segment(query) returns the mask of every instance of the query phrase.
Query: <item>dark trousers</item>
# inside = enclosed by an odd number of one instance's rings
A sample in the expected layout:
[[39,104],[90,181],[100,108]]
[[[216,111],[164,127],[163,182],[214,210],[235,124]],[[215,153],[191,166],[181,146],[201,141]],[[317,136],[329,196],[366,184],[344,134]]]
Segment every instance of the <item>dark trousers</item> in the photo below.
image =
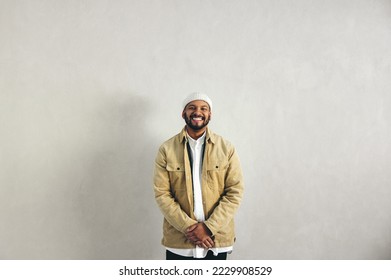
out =
[[175,254],[168,250],[166,250],[166,260],[226,260],[227,258],[227,253],[220,253],[216,256],[214,256],[212,251],[208,251],[208,252],[205,258],[200,258],[186,257],[179,255]]

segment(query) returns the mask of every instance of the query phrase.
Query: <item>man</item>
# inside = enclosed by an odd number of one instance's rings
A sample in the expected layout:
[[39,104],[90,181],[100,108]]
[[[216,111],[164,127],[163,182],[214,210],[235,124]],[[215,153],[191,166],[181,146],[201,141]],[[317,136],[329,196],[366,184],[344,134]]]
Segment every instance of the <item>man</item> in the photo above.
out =
[[243,179],[238,156],[233,146],[226,140],[212,132],[208,127],[212,112],[212,101],[207,95],[200,93],[193,93],[184,100],[182,117],[187,124],[180,133],[163,143],[160,147],[155,161],[154,184],[155,199],[164,216],[162,244],[166,247],[166,259],[226,259],[228,254],[232,251],[235,239],[234,226],[234,215],[240,203],[243,192]]

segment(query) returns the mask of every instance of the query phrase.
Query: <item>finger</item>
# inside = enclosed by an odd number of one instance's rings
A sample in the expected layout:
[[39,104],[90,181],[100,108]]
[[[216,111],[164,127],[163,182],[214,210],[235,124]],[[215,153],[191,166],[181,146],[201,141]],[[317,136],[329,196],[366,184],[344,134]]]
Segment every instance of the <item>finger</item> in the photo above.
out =
[[187,237],[186,238],[191,241],[194,242],[196,242],[200,240],[198,237],[193,234],[189,234],[185,236]]
[[195,228],[196,230],[197,224],[194,224],[190,226],[186,229],[187,234],[188,232],[192,232]]
[[212,241],[207,239],[207,240],[204,241],[204,243],[207,247],[208,248],[212,248],[213,246],[213,245]]
[[205,249],[209,249],[208,245],[202,241],[196,241],[198,242],[194,243],[196,246],[201,247]]
[[210,248],[212,247],[210,241],[206,238],[200,241],[202,247],[208,249],[206,248]]
[[187,239],[193,243],[200,242],[201,242],[199,239],[195,238],[190,238],[192,239]]
[[196,237],[192,236],[188,235],[190,236],[186,236],[186,240],[187,239],[191,241],[194,241],[196,239],[194,238]]
[[197,238],[197,237],[194,233],[190,232],[192,233],[188,233],[185,235],[187,239],[193,240],[197,240],[200,238]]
[[200,245],[202,247],[205,249],[208,249],[209,248],[208,245],[203,242],[201,242]]

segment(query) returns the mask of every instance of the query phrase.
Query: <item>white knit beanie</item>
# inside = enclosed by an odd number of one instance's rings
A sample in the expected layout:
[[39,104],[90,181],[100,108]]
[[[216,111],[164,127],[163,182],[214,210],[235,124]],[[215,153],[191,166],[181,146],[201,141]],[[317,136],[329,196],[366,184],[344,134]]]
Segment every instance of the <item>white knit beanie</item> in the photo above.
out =
[[195,100],[200,100],[204,101],[208,103],[210,108],[210,111],[212,111],[212,100],[205,94],[198,92],[196,92],[191,94],[186,98],[184,99],[183,104],[183,108],[187,107],[186,106],[186,105]]

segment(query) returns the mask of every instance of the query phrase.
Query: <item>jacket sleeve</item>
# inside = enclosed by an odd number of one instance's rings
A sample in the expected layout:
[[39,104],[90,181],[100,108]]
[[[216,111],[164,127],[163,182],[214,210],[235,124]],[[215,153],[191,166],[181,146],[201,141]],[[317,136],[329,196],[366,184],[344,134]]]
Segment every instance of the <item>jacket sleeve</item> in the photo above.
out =
[[166,168],[167,165],[166,154],[163,147],[161,147],[158,153],[155,161],[154,178],[154,188],[155,198],[158,205],[166,220],[176,229],[184,233],[188,227],[198,222],[197,221],[189,217],[181,208],[179,204],[175,199],[172,194],[170,186],[170,179],[169,174]]
[[209,218],[204,222],[214,236],[222,228],[223,228],[233,219],[241,201],[243,194],[244,186],[242,173],[239,159],[237,154],[233,146],[231,152],[229,156],[229,163],[226,174],[225,181],[224,192],[220,199],[219,203],[213,211]]

